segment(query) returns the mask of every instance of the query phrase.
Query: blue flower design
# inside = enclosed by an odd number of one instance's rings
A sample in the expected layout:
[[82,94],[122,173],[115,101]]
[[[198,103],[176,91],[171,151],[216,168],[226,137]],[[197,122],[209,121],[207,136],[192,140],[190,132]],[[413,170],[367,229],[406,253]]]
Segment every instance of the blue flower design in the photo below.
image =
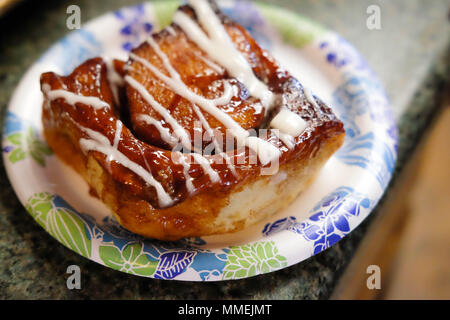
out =
[[[340,114],[346,130],[346,141],[343,147],[338,151],[337,156],[340,160],[349,165],[355,165],[368,170],[376,177],[382,187],[385,187],[389,181],[395,165],[395,157],[397,145],[397,129],[395,123],[391,117],[387,98],[378,81],[374,80],[369,77],[347,74],[344,83],[339,86],[333,94],[334,101],[334,105]],[[376,124],[385,128],[386,137],[375,135],[372,131],[364,133],[361,131],[357,123],[358,118],[365,115],[369,109],[378,111],[371,111],[369,115]]]
[[8,111],[6,117],[3,134],[6,136],[14,133],[22,131],[24,127],[23,121],[14,113],[10,111]]
[[153,30],[153,25],[150,23],[146,14],[146,7],[143,3],[135,6],[129,7],[115,12],[114,15],[123,25],[120,30],[120,35],[126,39],[122,44],[122,48],[127,51],[130,51],[141,43],[144,37],[151,33]]
[[315,254],[329,248],[343,237],[350,232],[352,219],[359,216],[362,210],[366,210],[370,209],[372,202],[368,198],[349,187],[344,186],[337,189],[325,197],[312,209],[310,218],[304,222],[297,222],[296,217],[287,217],[266,225],[263,230],[263,235],[268,236],[279,231],[286,230],[296,233],[303,236],[305,240],[313,242],[313,250]]
[[[338,35],[334,35],[331,40],[322,41],[319,45],[319,47],[324,53],[325,58],[327,62],[333,65],[337,68],[342,68],[350,65],[357,70],[370,70],[370,69],[367,63],[348,41]],[[373,72],[371,71],[371,72],[373,76]]]
[[219,253],[215,253],[209,250],[205,250],[198,247],[207,244],[202,238],[188,238],[175,242],[169,242],[147,239],[132,233],[122,227],[118,223],[113,217],[109,216],[103,219],[102,224],[96,223],[95,219],[89,215],[78,212],[69,205],[64,199],[59,196],[55,195],[53,201],[55,206],[68,209],[82,219],[86,228],[85,232],[88,239],[92,240],[96,239],[100,243],[122,250],[132,243],[135,243],[143,247],[142,252],[148,257],[149,261],[157,261],[156,271],[152,276],[157,279],[173,279],[185,272],[189,268],[195,270],[204,281],[212,277],[218,278],[222,273],[223,268],[226,262],[226,249]]
[[395,155],[391,147],[380,139],[376,139],[376,138],[372,131],[366,134],[350,137],[344,145],[338,152],[336,157],[348,165],[357,166],[367,170],[376,177],[382,188],[386,187],[389,181],[395,166]]
[[[340,37],[334,37],[329,40],[322,42],[319,46],[324,53],[326,61],[342,71],[342,82],[333,93],[333,105],[344,124],[346,132],[346,140],[344,146],[337,152],[337,157],[347,165],[358,166],[367,170],[376,177],[382,188],[386,187],[390,180],[395,164],[398,137],[396,125],[389,106],[389,100],[382,86],[372,70],[352,45]],[[363,132],[358,124],[368,116],[376,126],[381,128],[381,130]]]
[[[366,63],[345,39],[332,36],[319,43],[325,61],[334,68],[339,69],[339,74],[344,74],[341,85],[334,95],[336,106],[341,109],[347,133],[346,143],[338,155],[338,159],[350,165],[356,165],[373,172],[382,184],[389,180],[395,161],[395,148],[397,133],[388,105],[388,98]],[[111,267],[106,261],[114,262],[112,253],[117,253],[124,262],[135,260],[149,266],[147,272],[140,275],[163,279],[189,278],[193,274],[204,281],[221,279],[228,259],[231,255],[232,247],[217,249],[207,249],[206,242],[201,238],[191,238],[170,243],[146,238],[133,234],[122,227],[113,218],[109,217],[100,222],[88,214],[77,212],[59,196],[53,195],[51,202],[60,210],[66,209],[83,222],[82,235],[92,246],[92,259]],[[300,222],[294,217],[286,217],[265,226],[263,235],[268,236],[286,229],[303,246],[306,242],[308,248],[316,253],[327,248],[338,241],[352,229],[370,209],[374,205],[374,201],[348,187],[342,187],[337,189],[322,200],[310,211],[310,219]],[[60,67],[58,71],[66,74],[86,59],[102,54],[104,48],[101,42],[99,34],[90,28],[72,32],[42,57]],[[154,26],[150,22],[154,15],[147,14],[156,8],[147,3],[118,11],[112,16],[116,27],[113,31],[118,35],[117,48],[128,51],[143,41],[153,30]],[[225,11],[229,13],[251,33],[264,48],[271,49],[272,27],[266,23],[259,12],[251,3],[243,1],[232,1]],[[23,122],[13,113],[7,115],[7,121],[4,127],[5,136],[24,131],[29,123]],[[380,130],[365,130],[360,124],[361,117],[384,126],[386,135],[380,134]],[[14,151],[14,145],[4,145],[3,151],[10,154]],[[46,204],[35,203],[39,210],[46,209]],[[99,247],[103,248],[103,255],[99,253]],[[40,198],[35,196],[31,202]]]
[[222,274],[222,270],[224,269],[227,259],[227,255],[228,249],[224,249],[219,253],[212,252],[204,250],[196,255],[192,263],[189,267],[196,271],[200,276],[203,281],[207,281],[209,279],[213,277],[217,277]]
[[169,252],[165,253],[160,256],[156,271],[154,275],[155,279],[172,279],[184,272],[187,268],[192,262],[196,252],[184,251],[177,251],[175,252]]
[[[10,111],[8,111],[6,117],[5,123],[3,131],[3,135],[6,137],[7,136],[15,133],[20,132],[23,130],[24,126],[21,119],[15,114]],[[12,145],[5,145],[2,150],[4,153],[8,153],[12,152],[16,148]]]
[[268,236],[271,234],[273,234],[283,230],[288,230],[291,226],[297,222],[295,217],[291,216],[289,217],[283,218],[276,221],[275,222],[266,224],[262,232],[264,236]]
[[217,277],[222,274],[222,271],[226,262],[226,249],[218,253],[198,247],[207,243],[201,238],[189,238],[180,240],[176,242],[169,242],[154,240],[144,240],[144,251],[153,259],[159,261],[154,277],[160,279],[172,279],[182,274],[189,268],[197,272],[203,281],[213,277]]

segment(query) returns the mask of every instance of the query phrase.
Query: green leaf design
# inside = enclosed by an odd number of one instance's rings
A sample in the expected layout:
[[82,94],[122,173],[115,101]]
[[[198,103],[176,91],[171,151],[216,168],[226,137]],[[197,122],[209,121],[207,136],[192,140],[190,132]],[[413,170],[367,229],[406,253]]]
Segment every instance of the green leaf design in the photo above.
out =
[[80,218],[69,208],[56,206],[55,201],[55,196],[48,193],[38,193],[29,198],[27,202],[26,208],[39,224],[51,234],[55,238],[65,246],[83,256],[87,257],[91,257],[91,241],[88,237],[86,231],[87,226],[84,221]]
[[153,3],[153,7],[155,14],[156,17],[158,21],[158,24],[161,29],[166,27],[171,24],[173,15],[182,2],[178,1],[156,1],[154,2]]
[[20,131],[19,133],[15,133],[8,136],[7,139],[10,142],[14,145],[19,146],[23,145],[22,144],[23,139],[23,135]]
[[46,143],[40,140],[36,134],[34,129],[30,126],[27,130],[25,137],[23,132],[15,133],[8,136],[7,139],[10,143],[17,147],[11,153],[8,158],[13,163],[20,161],[25,159],[27,155],[30,155],[36,162],[42,166],[45,166],[45,157],[52,154],[51,150]]
[[271,243],[266,243],[264,246],[265,254],[267,258],[269,258],[273,257],[274,253],[273,255],[273,247],[269,244]]
[[29,146],[29,150],[30,154],[34,160],[38,162],[41,166],[45,166],[45,156],[48,156],[52,154],[52,152],[48,145],[40,140],[35,139],[30,142]]
[[99,247],[99,255],[101,259],[105,264],[107,266],[116,270],[142,276],[149,276],[153,275],[159,262],[150,260],[143,250],[141,243],[129,243],[120,250],[112,244],[108,245],[103,245]]
[[123,259],[121,253],[117,247],[113,246],[100,246],[99,249],[99,254],[101,259],[105,264],[107,266],[116,270],[121,268],[123,264]]
[[248,277],[263,273],[267,273],[287,266],[287,259],[284,257],[278,254],[278,250],[273,241],[264,241],[251,244],[231,247],[227,255],[227,261],[224,268],[223,279],[235,279]]
[[258,3],[257,6],[263,17],[270,22],[273,27],[280,33],[284,41],[298,48],[301,48],[310,43],[319,36],[325,32],[325,29],[313,21],[299,15],[286,10],[277,8],[269,4]]
[[21,148],[17,148],[13,150],[8,157],[11,163],[15,163],[24,159],[25,159],[26,155],[26,154]]
[[26,209],[33,217],[42,227],[46,228],[46,223],[47,215],[50,211],[52,209],[52,205],[51,200],[52,202],[53,196],[49,193],[38,193],[29,198],[27,202]]
[[28,151],[31,157],[38,163],[42,166],[45,166],[45,156],[48,156],[52,154],[52,152],[45,142],[39,140],[33,128],[29,126],[27,137],[27,143]]

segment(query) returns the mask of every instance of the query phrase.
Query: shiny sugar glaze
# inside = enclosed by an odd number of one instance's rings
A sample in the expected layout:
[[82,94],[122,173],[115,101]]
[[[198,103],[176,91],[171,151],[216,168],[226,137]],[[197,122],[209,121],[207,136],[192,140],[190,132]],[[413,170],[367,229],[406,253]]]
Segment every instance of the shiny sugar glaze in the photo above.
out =
[[[236,75],[239,80],[231,76],[230,67],[218,58],[208,56],[176,24],[156,35],[134,51],[124,69],[116,73],[111,63],[105,63],[101,58],[91,59],[79,67],[68,77],[61,77],[53,73],[45,73],[40,80],[45,98],[43,113],[44,128],[49,131],[61,132],[67,135],[76,147],[85,154],[91,153],[102,166],[109,171],[114,180],[156,207],[170,207],[186,198],[205,191],[224,192],[246,180],[259,175],[262,168],[276,158],[280,165],[298,157],[312,157],[324,141],[343,132],[342,124],[322,102],[303,89],[299,82],[278,67],[274,60],[258,46],[245,30],[221,14],[217,14],[221,26],[212,26],[220,34],[220,28],[225,30],[245,61],[252,61],[251,67],[254,77]],[[196,121],[204,131],[233,129],[235,140],[245,147],[227,151],[217,148],[214,155],[201,155],[193,150],[189,153],[171,152],[172,148],[179,140],[187,149],[192,148],[193,125]],[[293,136],[288,133],[269,130],[266,137],[248,137],[247,130],[270,126],[270,120],[281,111],[295,114],[302,128],[298,136]],[[117,73],[122,75],[126,85],[127,105],[118,105],[116,86],[122,82],[117,80]],[[195,14],[191,7],[185,6],[179,11],[193,21]],[[196,9],[205,10],[203,1],[192,1]],[[129,107],[130,118],[121,118],[123,107]],[[260,82],[253,91],[247,89],[245,82],[251,87],[256,78]],[[266,99],[268,90],[275,100]]]

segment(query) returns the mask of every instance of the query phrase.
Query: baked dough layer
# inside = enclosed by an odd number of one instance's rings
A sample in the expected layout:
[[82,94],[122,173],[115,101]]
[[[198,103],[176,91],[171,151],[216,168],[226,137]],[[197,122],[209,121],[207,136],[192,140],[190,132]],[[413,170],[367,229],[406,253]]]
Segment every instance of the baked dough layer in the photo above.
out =
[[[263,79],[269,90],[280,98],[278,104],[267,113],[260,109],[260,101],[246,92],[245,86],[226,72],[220,72],[195,54],[186,54],[197,47],[181,34],[181,30],[173,27],[172,33],[165,30],[154,36],[155,44],[149,42],[135,49],[128,63],[115,63],[115,71],[137,83],[125,85],[126,93],[119,104],[111,82],[111,70],[101,58],[90,59],[78,67],[68,77],[49,72],[41,75],[41,86],[44,96],[42,118],[45,138],[57,156],[79,173],[90,186],[92,194],[102,200],[126,229],[144,236],[164,240],[174,240],[186,237],[220,234],[241,230],[275,213],[286,206],[308,186],[322,166],[343,143],[345,134],[343,124],[321,100],[313,96],[258,45],[242,27],[218,13],[221,21],[235,44],[252,64],[252,70],[258,79]],[[171,118],[180,125],[182,133],[193,131],[195,113],[191,101],[162,81],[161,71],[170,64],[181,75],[171,80],[184,78],[182,85],[201,93],[203,98],[211,100],[217,98],[209,91],[209,84],[215,81],[230,81],[239,90],[226,102],[216,108],[228,113],[242,130],[265,128],[281,109],[293,119],[298,119],[306,125],[299,134],[292,135],[288,143],[279,137],[275,130],[269,129],[266,136],[251,137],[280,153],[276,163],[280,166],[273,175],[262,175],[263,171],[273,164],[263,164],[253,151],[247,144],[243,150],[225,150],[228,164],[220,151],[210,155],[175,152],[163,140],[163,135],[174,135],[175,125],[166,119]],[[227,129],[220,117],[202,110],[208,125],[223,132]],[[145,127],[137,120],[141,114],[152,116],[151,124]],[[180,10],[195,18],[193,10],[184,5]],[[224,86],[214,93],[224,95]],[[153,64],[157,70],[149,68],[147,64]],[[163,109],[158,111],[157,104]]]
[[321,168],[335,151],[343,144],[344,134],[337,135],[326,141],[319,149],[315,156],[310,158],[301,158],[282,165],[275,175],[259,176],[254,177],[234,186],[231,191],[223,192],[218,191],[203,193],[196,196],[167,209],[158,209],[154,207],[147,201],[138,197],[112,178],[111,174],[100,164],[92,154],[84,155],[77,145],[72,143],[71,139],[57,131],[44,129],[45,138],[58,157],[78,172],[87,182],[91,188],[92,193],[101,199],[109,208],[121,225],[131,231],[144,236],[164,240],[175,240],[185,237],[203,236],[233,232],[241,230],[272,215],[287,206],[304,190],[308,187]]

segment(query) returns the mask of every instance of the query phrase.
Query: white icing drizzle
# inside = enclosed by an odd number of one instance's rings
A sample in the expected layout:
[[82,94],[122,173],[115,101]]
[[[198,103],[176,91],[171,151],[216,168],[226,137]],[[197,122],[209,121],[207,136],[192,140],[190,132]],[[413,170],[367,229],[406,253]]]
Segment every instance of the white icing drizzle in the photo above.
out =
[[219,144],[218,144],[217,140],[214,135],[214,133],[212,129],[207,121],[204,117],[204,116],[196,105],[192,105],[195,112],[199,118],[202,125],[206,130],[209,136],[212,140],[215,145],[216,149],[218,148],[221,149]]
[[260,114],[263,110],[263,107],[261,103],[257,102],[258,103],[253,103],[252,106],[254,110],[255,114],[256,116],[256,114]]
[[123,126],[123,125],[122,121],[118,120],[117,119],[116,125],[116,129],[114,141],[113,147],[116,149],[118,148],[118,144],[120,143]]
[[273,128],[278,129],[282,132],[294,137],[298,136],[306,129],[307,125],[306,121],[304,121],[297,113],[293,112],[286,108],[282,108],[276,116],[272,120],[269,125]]
[[[198,95],[188,88],[179,75],[173,68],[164,53],[160,52],[163,58],[164,66],[167,68],[171,76],[170,78],[164,74],[148,61],[133,53],[130,53],[130,58],[140,63],[150,70],[176,93],[190,101],[197,104],[224,123],[227,127],[232,127],[238,131],[242,129],[242,134],[247,135],[245,130],[244,130],[227,114],[217,108],[217,105],[224,105],[230,102],[233,95],[233,91],[232,87],[229,83],[224,82],[225,89],[223,95],[216,99],[207,99]],[[157,44],[150,41],[157,48],[158,48]]]
[[219,74],[225,73],[224,72],[224,68],[223,68],[209,59],[201,55],[197,56],[207,65],[212,69]]
[[186,183],[186,187],[188,191],[189,194],[192,194],[194,192],[193,179],[189,174],[190,165],[186,162],[185,158],[183,153],[179,152],[177,152],[178,157],[177,162],[181,164],[183,167],[183,174],[185,178]]
[[[121,139],[122,129],[123,129],[123,125],[122,121],[118,120],[116,122],[116,127],[115,136],[113,144],[113,148],[117,150]],[[107,157],[108,167],[110,164],[114,159],[114,155],[112,154],[108,154]],[[111,170],[111,169],[109,166],[110,172]]]
[[170,130],[162,125],[161,122],[146,114],[140,114],[137,118],[138,121],[141,121],[151,125],[154,125],[159,132],[161,137],[169,146],[174,147],[178,144],[178,139],[173,136],[170,132]]
[[97,110],[105,108],[110,108],[110,105],[97,97],[80,95],[63,89],[51,90],[48,86],[44,86],[43,90],[48,99],[51,101],[61,98],[65,100],[69,105],[75,106],[78,102],[92,107]]
[[[259,159],[263,165],[267,164],[271,162],[276,158],[278,159],[281,155],[280,150],[273,145],[268,142],[255,136],[251,136],[246,138],[245,145],[257,153]],[[267,144],[273,147],[274,148],[267,148]]]
[[[224,69],[232,76],[244,84],[252,95],[262,101],[254,111],[261,112],[264,106],[266,113],[274,106],[275,96],[264,83],[257,79],[245,57],[237,50],[220,21],[206,0],[188,0],[189,4],[193,7],[199,20],[199,25],[181,11],[177,11],[173,21],[182,28],[189,38],[211,57],[213,61],[200,55],[201,60],[218,73],[223,73]],[[226,81],[223,82],[224,92],[219,98],[209,99],[197,94],[188,88],[154,39],[150,37],[147,41],[162,61],[168,75],[157,68],[147,60],[132,53],[130,57],[150,70],[175,93],[190,101],[203,126],[211,137],[219,154],[223,156],[232,172],[236,174],[235,169],[228,156],[221,148],[212,129],[199,108],[207,112],[223,124],[233,135],[240,146],[245,145],[256,152],[263,166],[281,156],[281,151],[268,141],[252,136],[231,117],[216,106],[229,104],[231,99],[239,93],[237,88]],[[112,143],[106,136],[91,129],[79,126],[89,138],[81,138],[79,142],[84,152],[95,151],[105,154],[109,165],[113,160],[140,176],[149,185],[155,188],[160,207],[170,206],[174,201],[152,174],[145,157],[146,169],[130,159],[118,149],[121,139],[123,123],[117,119],[114,139]],[[107,77],[113,92],[115,101],[119,104],[118,86],[123,85],[124,81],[134,88],[171,127],[174,135],[158,121],[149,115],[141,114],[136,119],[155,126],[160,133],[161,138],[171,146],[175,146],[180,139],[184,147],[191,149],[191,140],[189,134],[163,106],[157,102],[144,86],[131,76],[122,77],[117,73],[110,60],[105,59],[107,66]],[[291,150],[295,145],[295,137],[301,134],[306,127],[306,122],[295,113],[284,107],[270,123],[274,133]],[[71,105],[82,103],[98,110],[111,106],[97,97],[84,96],[65,90],[50,90],[50,86],[43,86],[43,90],[50,101],[63,97]],[[199,164],[214,184],[220,180],[220,176],[211,166],[210,160],[197,153],[191,153],[192,158]],[[178,152],[178,161],[182,166],[188,192],[194,193],[193,179],[189,174],[190,167],[183,153]],[[314,107],[320,110],[314,98],[308,89],[304,89],[305,96]],[[167,29],[171,35],[176,35],[175,30],[170,25]],[[207,34],[201,28],[205,29]]]
[[144,151],[142,147],[139,143],[135,145],[138,147],[138,148],[146,166],[147,170],[147,171],[151,172],[151,169],[147,160],[145,156],[145,155]]
[[184,147],[190,150],[191,146],[191,140],[188,133],[184,129],[170,114],[160,103],[158,103],[142,84],[130,76],[126,76],[125,81],[131,86],[164,118],[164,120],[173,128],[175,136],[180,139]]
[[230,169],[235,176],[237,175],[235,168],[227,154],[223,152],[223,150],[217,140],[212,129],[207,121],[204,117],[204,116],[196,105],[193,105],[194,110],[199,118],[202,124],[211,138],[217,151],[225,160],[229,169]]
[[119,87],[124,85],[124,81],[122,77],[115,69],[112,59],[111,59],[107,57],[103,57],[104,62],[105,61],[107,68],[107,79],[111,89],[114,97],[114,100],[118,106],[119,102],[120,104],[119,93]]
[[[144,168],[131,160],[117,149],[115,145],[116,138],[114,140],[114,145],[112,145],[108,138],[100,133],[91,129],[83,127],[79,125],[80,129],[86,134],[88,135],[89,139],[81,138],[79,142],[81,147],[85,152],[90,151],[96,151],[104,154],[109,157],[110,156],[118,163],[127,168],[142,178],[146,183],[155,188],[159,204],[162,207],[166,207],[173,204],[173,200],[167,192],[165,191],[160,182],[154,179],[153,175]],[[117,130],[116,131],[116,136],[117,138]]]
[[176,32],[174,28],[173,27],[169,25],[170,26],[168,26],[165,28],[169,33],[170,34],[173,36],[176,36]]
[[[144,121],[144,122],[155,125],[155,126],[159,131],[163,140],[173,147],[177,144],[178,140],[170,134],[170,131],[166,128],[162,126],[160,122],[149,116],[144,114],[138,115],[138,120]],[[219,176],[211,167],[208,160],[199,154],[195,153],[191,156],[201,165],[206,174],[210,176],[212,182],[216,182],[219,181]],[[183,153],[177,152],[179,154],[179,158],[177,160],[184,168],[184,174],[186,181],[186,187],[191,194],[193,191],[192,179],[188,173],[189,167],[186,161],[185,161]]]
[[295,146],[295,138],[292,136],[288,134],[282,132],[277,129],[276,130],[272,130],[272,131],[287,147],[292,150]]
[[197,153],[193,153],[191,154],[197,163],[199,163],[202,168],[207,175],[208,173],[208,175],[213,183],[220,181],[220,178],[218,174],[215,170],[213,170],[210,163],[206,158],[201,155]]
[[[173,20],[213,61],[203,56],[198,56],[217,73],[223,73],[225,68],[230,75],[244,84],[252,95],[262,101],[254,110],[260,113],[265,106],[266,115],[275,103],[275,96],[264,83],[257,78],[247,60],[236,48],[219,19],[206,0],[188,0],[189,4],[193,7],[199,20],[199,25],[181,10],[175,13]],[[225,112],[216,106],[229,104],[231,99],[239,93],[238,88],[225,81],[223,82],[224,92],[218,99],[208,99],[197,94],[188,88],[154,39],[151,37],[147,40],[161,60],[169,76],[162,72],[147,60],[130,52],[130,58],[140,63],[150,70],[174,92],[190,101],[203,126],[211,137],[219,154],[223,156],[232,172],[236,174],[235,167],[231,164],[229,156],[221,149],[212,129],[199,108],[207,112],[218,120],[233,134],[240,146],[245,145],[256,152],[263,166],[281,156],[281,151],[268,141],[252,136]],[[119,150],[123,126],[121,121],[117,120],[113,143],[101,133],[77,124],[88,137],[79,139],[80,146],[84,152],[95,151],[105,154],[109,166],[113,160],[138,175],[149,185],[155,188],[160,207],[166,207],[172,205],[174,201],[152,174],[145,157],[146,169],[130,159]],[[161,138],[171,146],[176,146],[180,139],[185,148],[191,149],[191,138],[186,131],[161,104],[157,102],[144,86],[131,76],[127,76],[123,79],[116,71],[111,60],[105,59],[107,66],[107,77],[116,102],[119,104],[118,87],[126,82],[137,91],[172,128],[173,134],[158,121],[150,116],[142,114],[137,117],[138,120],[155,126],[160,133]],[[291,150],[295,145],[295,137],[300,135],[306,128],[306,123],[300,116],[283,107],[270,123],[274,133]],[[61,98],[74,107],[78,102],[90,106],[97,111],[111,106],[107,103],[95,96],[85,96],[61,89],[53,90],[47,85],[43,85],[43,90],[49,101]],[[193,158],[214,183],[220,181],[220,176],[211,166],[210,160],[197,153],[190,153]],[[179,152],[177,162],[182,165],[188,193],[194,193],[193,179],[189,174],[190,167],[183,153]],[[320,110],[319,106],[309,90],[304,88],[305,97],[316,109]],[[177,33],[172,26],[165,28],[174,37]]]
[[[226,113],[216,107],[230,102],[234,92],[232,87],[228,82],[224,84],[225,88],[223,96],[217,99],[207,99],[190,90],[182,80],[179,74],[172,66],[168,58],[160,49],[157,43],[151,37],[147,40],[159,57],[170,75],[170,77],[166,75],[147,60],[132,53],[130,54],[130,58],[140,63],[151,71],[177,94],[197,105],[210,114],[227,127],[237,140],[238,144],[247,146],[251,148],[254,147],[262,164],[264,165],[280,157],[281,153],[276,147],[267,141],[254,137],[249,137],[249,132],[244,129]],[[151,105],[157,104],[162,108],[141,84],[129,76],[124,79],[132,86],[139,89],[138,92],[143,95],[144,99],[148,100]],[[258,144],[252,141],[258,139]],[[168,113],[165,109],[164,113]]]
[[[170,206],[174,202],[159,182],[155,180],[151,173],[138,164],[131,160],[118,150],[118,147],[121,139],[123,124],[120,120],[117,120],[114,140],[112,145],[108,138],[100,133],[91,129],[83,127],[77,124],[80,129],[89,136],[90,139],[81,138],[79,141],[81,147],[84,152],[92,150],[103,153],[107,158],[108,165],[114,161],[129,169],[142,178],[148,184],[154,187],[157,193],[159,205],[162,207]],[[75,106],[76,103],[82,103],[97,109],[108,107],[110,105],[96,97],[91,97],[81,96],[65,90],[50,90],[50,86],[43,86],[43,89],[49,101],[60,98],[64,98],[68,104]],[[148,168],[148,163],[144,157],[144,159]]]
[[225,68],[232,77],[236,78],[246,86],[252,96],[259,98],[268,111],[273,106],[275,98],[274,94],[269,90],[267,86],[256,77],[251,67],[245,58],[236,48],[222,24],[208,2],[204,0],[188,0],[188,2],[194,9],[201,26],[207,31],[208,35],[202,30],[198,24],[182,11],[177,11],[174,15],[173,22],[180,26],[187,35],[193,41],[214,60]]
[[222,81],[224,86],[224,91],[221,97],[209,100],[212,101],[216,106],[221,105],[225,105],[231,102],[232,98],[236,95],[236,91],[237,90],[233,89],[237,87],[231,85],[230,83],[226,81]]

